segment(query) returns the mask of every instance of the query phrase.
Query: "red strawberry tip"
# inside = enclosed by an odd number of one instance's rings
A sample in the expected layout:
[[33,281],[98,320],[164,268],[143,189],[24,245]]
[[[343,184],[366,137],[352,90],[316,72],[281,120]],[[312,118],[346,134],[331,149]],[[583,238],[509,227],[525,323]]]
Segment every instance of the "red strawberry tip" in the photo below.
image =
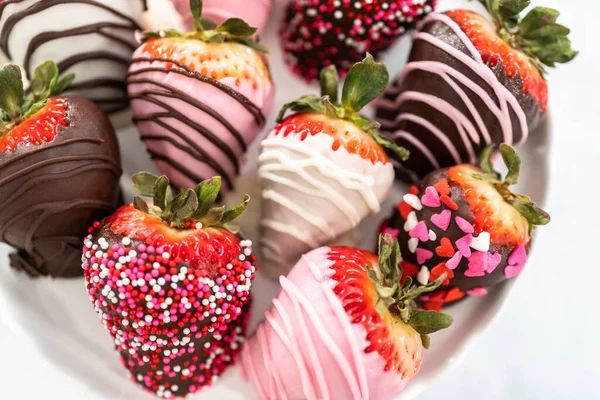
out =
[[[436,279],[426,285],[416,285],[410,277],[403,277],[400,249],[397,240],[390,235],[379,235],[379,253],[378,271],[368,268],[369,277],[374,284],[379,297],[376,302],[376,308],[379,314],[383,316],[388,311],[400,317],[403,322],[413,327],[421,336],[424,347],[429,348],[429,334],[448,327],[452,324],[453,320],[450,315],[432,311],[425,311],[417,309],[415,300],[423,294],[436,290],[447,278],[447,273],[443,273]],[[404,284],[399,283],[404,278]]]

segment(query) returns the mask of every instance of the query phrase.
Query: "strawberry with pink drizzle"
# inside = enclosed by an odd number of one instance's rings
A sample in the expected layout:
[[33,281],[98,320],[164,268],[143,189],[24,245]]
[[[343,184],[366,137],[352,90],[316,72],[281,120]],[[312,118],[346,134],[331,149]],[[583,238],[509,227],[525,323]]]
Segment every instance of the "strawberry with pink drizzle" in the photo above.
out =
[[250,39],[257,30],[239,19],[229,19],[216,28],[211,22],[201,19],[202,0],[191,0],[191,4],[195,20],[195,31],[186,33],[164,31],[157,33],[148,32],[144,34],[145,41],[134,53],[127,80],[134,120],[151,156],[162,173],[168,176],[174,188],[189,187],[197,182],[215,175],[221,175],[226,189],[231,189],[242,165],[247,148],[260,131],[271,108],[274,92],[267,64],[261,52],[266,50]]
[[379,237],[379,257],[367,251],[346,247],[322,247],[305,254],[287,277],[280,277],[282,289],[254,336],[247,341],[241,356],[243,375],[253,383],[261,399],[270,400],[308,399],[313,400],[391,400],[404,389],[419,371],[423,358],[423,347],[429,348],[429,333],[451,326],[452,318],[444,314],[416,309],[414,299],[418,296],[435,289],[445,277],[422,287],[414,287],[411,278],[404,277],[400,263],[400,252],[397,242],[389,235]]
[[459,9],[429,16],[420,24],[414,36],[414,43],[408,63],[398,78],[384,93],[377,103],[377,121],[382,124],[382,132],[412,153],[411,160],[398,166],[397,178],[416,182],[433,170],[463,163],[475,163],[478,153],[489,144],[522,144],[545,114],[548,106],[548,87],[545,77],[545,68],[568,62],[576,56],[568,37],[569,29],[556,23],[559,12],[550,8],[535,7],[523,18],[520,14],[529,4],[531,0],[481,0],[493,18],[493,24],[477,12]]
[[238,206],[227,210],[223,207],[212,207],[222,183],[219,176],[203,182],[193,189],[183,189],[173,198],[166,176],[157,177],[147,173],[138,173],[133,179],[135,189],[140,195],[153,197],[152,203],[135,196],[133,204],[123,206],[103,221],[94,223],[84,243],[82,262],[88,292],[95,309],[114,340],[124,366],[129,370],[132,380],[147,390],[163,398],[181,397],[199,390],[215,381],[224,370],[234,362],[240,347],[247,322],[250,300],[249,293],[255,270],[252,244],[232,231],[229,223],[242,213],[248,202],[248,197]]
[[404,260],[403,265],[405,273],[425,285],[445,274],[448,279],[443,282],[440,289],[422,298],[426,308],[438,310],[445,304],[461,299],[467,295],[476,296],[486,295],[489,288],[519,274],[525,265],[532,238],[531,233],[534,226],[547,224],[550,220],[548,214],[535,206],[529,197],[510,192],[509,187],[518,181],[520,158],[512,147],[502,144],[500,150],[508,171],[504,181],[492,168],[490,158],[492,147],[487,148],[482,155],[481,167],[465,164],[438,170],[426,176],[418,187],[414,186],[398,205],[398,209],[389,221],[384,232],[394,232],[398,237]]
[[[238,17],[246,21],[253,26],[257,27],[258,35],[264,29],[273,6],[273,0],[245,0],[242,7],[239,0],[204,0],[204,8],[203,17],[216,23],[219,24],[230,18]],[[171,0],[177,10],[182,16],[184,25],[186,29],[192,29],[194,25],[194,21],[189,4],[189,0]]]

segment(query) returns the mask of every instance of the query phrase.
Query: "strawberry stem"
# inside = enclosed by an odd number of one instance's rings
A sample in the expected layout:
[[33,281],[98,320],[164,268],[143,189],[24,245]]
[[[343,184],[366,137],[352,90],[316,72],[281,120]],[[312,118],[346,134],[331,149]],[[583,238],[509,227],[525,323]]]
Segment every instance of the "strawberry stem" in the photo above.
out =
[[[160,216],[165,223],[173,228],[182,230],[194,228],[198,222],[203,227],[223,227],[235,233],[237,228],[228,224],[242,214],[249,202],[250,198],[247,194],[241,204],[230,209],[223,207],[213,207],[221,187],[221,177],[217,176],[199,183],[194,189],[185,188],[180,190],[174,198],[171,189],[168,178],[164,175],[159,177],[147,172],[139,172],[132,177],[132,184],[137,195],[134,199],[133,207],[142,212]],[[153,203],[151,207],[140,196],[153,198]]]
[[[379,256],[378,271],[368,267],[368,274],[375,286],[378,296],[376,303],[376,309],[383,317],[387,311],[399,316],[403,322],[409,324],[421,335],[426,335],[448,327],[452,324],[453,320],[449,315],[432,311],[424,311],[418,310],[415,301],[419,296],[437,289],[447,277],[445,273],[436,280],[425,285],[419,286],[413,283],[412,279],[407,278],[404,285],[401,285],[402,270],[401,263],[401,253],[397,240],[390,235],[379,235]],[[425,347],[428,348],[428,337],[424,342]]]
[[521,14],[530,4],[530,0],[479,0],[486,8],[495,22],[499,36],[514,48],[522,52],[529,57],[532,63],[539,70],[543,77],[545,73],[545,67],[553,67],[558,63],[567,63],[576,57],[578,52],[571,49],[571,43],[568,37],[570,29],[555,22],[560,14],[557,10],[543,7],[535,7],[522,18]]

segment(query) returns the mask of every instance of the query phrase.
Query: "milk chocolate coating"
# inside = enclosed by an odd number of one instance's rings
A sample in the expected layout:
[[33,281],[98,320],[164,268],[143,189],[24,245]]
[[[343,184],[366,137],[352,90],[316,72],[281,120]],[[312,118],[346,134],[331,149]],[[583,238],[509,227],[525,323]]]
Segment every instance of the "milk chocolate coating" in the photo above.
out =
[[55,277],[73,277],[82,275],[81,264],[81,244],[89,226],[112,212],[117,204],[120,191],[118,184],[122,171],[118,145],[114,130],[105,114],[90,101],[79,98],[67,98],[69,126],[59,126],[56,139],[38,146],[20,144],[14,152],[6,151],[0,154],[0,240],[14,247],[16,251],[10,258],[11,266],[32,276],[47,275]]
[[[419,242],[419,248],[430,250],[433,254],[433,258],[427,260],[426,264],[431,269],[440,263],[448,261],[448,258],[440,257],[436,254],[436,249],[441,243],[443,237],[449,238],[452,243],[466,235],[454,221],[457,215],[472,223],[474,217],[462,193],[462,189],[457,186],[450,186],[451,192],[449,196],[458,206],[458,210],[452,210],[451,223],[446,232],[430,222],[432,214],[437,214],[448,208],[442,203],[439,208],[425,207],[421,210],[414,210],[418,221],[426,221],[427,225],[437,236],[435,241]],[[515,248],[511,246],[499,246],[490,244],[489,253],[500,253],[501,261],[492,273],[486,273],[480,277],[470,277],[464,275],[469,263],[467,258],[463,257],[454,272],[454,276],[448,286],[441,286],[445,289],[458,288],[464,292],[472,289],[489,287],[506,280],[504,269],[508,266],[508,258]],[[398,242],[400,246],[403,260],[420,267],[417,261],[416,254],[411,252],[408,247],[409,233],[404,230],[405,220],[396,209],[388,223],[388,227],[399,230]],[[429,173],[423,180],[420,186],[420,195],[424,193],[425,187],[432,186],[440,180],[448,178],[448,168]],[[525,248],[529,250],[529,245]]]
[[[385,135],[390,136],[399,131],[404,131],[419,139],[438,161],[440,168],[472,162],[458,130],[456,121],[423,102],[407,101],[392,109],[378,105],[376,109],[376,120],[382,124],[380,131]],[[385,100],[394,101],[403,93],[411,91],[432,95],[447,102],[458,109],[476,128],[481,140],[478,145],[471,140],[476,156],[487,145],[474,117],[455,89],[439,75],[418,69],[409,72],[403,81],[395,80],[382,96]],[[468,66],[442,49],[424,40],[415,40],[408,62],[430,61],[443,63],[460,72],[479,86],[498,104],[498,98],[493,88]],[[518,74],[510,79],[501,63],[497,63],[491,70],[498,81],[510,91],[524,112],[530,132],[538,125],[541,115],[540,105],[530,94],[524,93],[522,80]],[[404,138],[398,138],[395,143],[408,149],[411,153],[410,159],[401,163],[404,168],[397,169],[396,177],[401,180],[414,183],[436,168],[414,144]],[[472,102],[491,136],[492,142],[498,144],[503,143],[503,133],[498,119],[480,97],[456,79],[451,78],[465,93]],[[442,22],[435,21],[426,23],[422,28],[421,32],[429,33],[472,58],[464,43],[449,26]],[[460,162],[456,162],[444,143],[423,125],[407,120],[395,121],[400,114],[413,114],[433,124],[455,145],[460,156]],[[508,106],[512,125],[513,143],[518,143],[523,137],[519,121],[512,107]],[[412,171],[416,176],[407,173],[406,169]]]

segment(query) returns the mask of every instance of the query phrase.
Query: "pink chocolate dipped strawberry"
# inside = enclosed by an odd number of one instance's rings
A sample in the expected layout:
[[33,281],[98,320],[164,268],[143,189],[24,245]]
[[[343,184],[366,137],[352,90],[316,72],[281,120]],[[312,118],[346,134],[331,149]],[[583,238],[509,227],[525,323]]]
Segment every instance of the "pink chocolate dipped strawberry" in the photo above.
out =
[[438,310],[445,303],[456,301],[467,295],[479,296],[487,293],[487,288],[518,275],[526,263],[531,241],[531,231],[534,226],[547,224],[551,219],[544,211],[536,207],[527,196],[511,193],[509,186],[517,183],[520,166],[520,159],[512,147],[502,144],[500,150],[508,171],[504,181],[500,181],[500,175],[493,171],[490,161],[491,147],[487,148],[483,154],[481,167],[464,164],[436,171],[426,176],[418,187],[412,187],[388,223],[387,229],[396,229],[403,254],[405,271],[423,285],[445,273],[447,277],[439,290],[424,298],[426,308]]
[[[270,15],[273,5],[273,0],[246,0],[242,7],[239,0],[204,0],[203,13],[203,17],[214,22],[214,23],[219,24],[230,18],[240,18],[246,21],[253,26],[257,27],[257,32],[259,35],[264,28]],[[189,0],[171,0],[177,10],[182,16],[184,25],[186,29],[193,29],[194,23],[194,19],[191,12]]]
[[154,198],[149,203],[136,196],[132,204],[123,206],[103,221],[94,223],[84,243],[82,262],[88,292],[95,309],[114,340],[124,366],[130,371],[131,379],[145,389],[163,398],[181,397],[210,385],[236,359],[246,326],[250,298],[249,293],[255,270],[251,243],[233,232],[228,224],[242,213],[249,199],[245,198],[241,205],[228,210],[213,206],[221,185],[219,176],[203,182],[193,189],[183,189],[173,198],[166,176],[157,177],[147,173],[139,173],[132,178],[138,194]]
[[267,63],[261,52],[265,50],[250,39],[256,30],[239,19],[229,19],[218,27],[200,18],[202,0],[191,0],[196,22],[194,31],[186,33],[167,31],[156,33],[144,33],[145,41],[134,53],[127,78],[128,90],[135,122],[148,151],[161,172],[168,176],[174,188],[189,187],[200,181],[215,175],[221,175],[226,189],[231,189],[243,163],[246,151],[261,129],[270,110],[274,92]]
[[444,314],[416,309],[414,298],[435,289],[445,277],[417,288],[410,278],[405,278],[399,263],[400,251],[397,242],[389,236],[380,237],[379,256],[366,251],[348,247],[322,247],[305,254],[287,277],[280,278],[282,288],[266,318],[242,350],[241,362],[243,375],[254,384],[261,399],[274,400],[286,399],[335,400],[358,399],[392,399],[400,393],[419,371],[423,358],[423,347],[429,348],[429,334],[449,326],[453,318]]
[[323,1],[313,0],[292,0],[288,6],[286,17],[282,24],[281,29],[286,62],[291,66],[293,72],[308,81],[318,79],[320,70],[330,65],[335,66],[341,75],[345,75],[352,66],[363,59],[365,52],[369,52],[375,56],[390,47],[394,41],[435,8],[437,0],[355,0],[351,1],[327,0]]
[[523,143],[548,110],[548,86],[544,76],[546,68],[571,61],[576,55],[568,38],[569,29],[557,23],[558,11],[536,6],[524,18],[520,14],[529,4],[530,0],[480,0],[491,14],[493,22],[473,11],[459,9],[427,17],[418,27],[408,64],[378,102],[376,118],[382,125],[383,133],[411,152],[411,160],[398,166],[397,178],[417,183],[430,171],[463,163],[475,163],[477,156],[487,145],[505,143],[510,145]]
[[[368,54],[364,61],[357,63],[349,72],[344,85],[341,103],[338,103],[338,81],[335,67],[327,67],[321,73],[322,97],[308,95],[285,105],[279,114],[279,125],[262,141],[262,150],[258,160],[262,194],[261,248],[264,259],[264,271],[274,277],[287,273],[303,254],[327,243],[339,235],[357,226],[366,216],[380,212],[380,204],[386,199],[394,178],[394,171],[382,146],[392,146],[400,157],[407,157],[406,152],[378,135],[377,124],[357,114],[362,108],[381,93],[388,81],[388,74],[384,64],[375,63]],[[285,113],[290,109],[297,112],[285,119]]]
[[117,206],[119,194],[119,181],[122,171],[117,138],[108,118],[95,104],[82,98],[64,97],[60,94],[73,80],[72,74],[60,79],[57,65],[50,60],[35,68],[29,92],[25,94],[20,69],[11,63],[0,69],[0,241],[14,247],[15,253],[10,255],[10,266],[31,276],[73,277],[81,276],[80,259],[81,242],[87,233],[87,227],[94,221],[112,213]]

